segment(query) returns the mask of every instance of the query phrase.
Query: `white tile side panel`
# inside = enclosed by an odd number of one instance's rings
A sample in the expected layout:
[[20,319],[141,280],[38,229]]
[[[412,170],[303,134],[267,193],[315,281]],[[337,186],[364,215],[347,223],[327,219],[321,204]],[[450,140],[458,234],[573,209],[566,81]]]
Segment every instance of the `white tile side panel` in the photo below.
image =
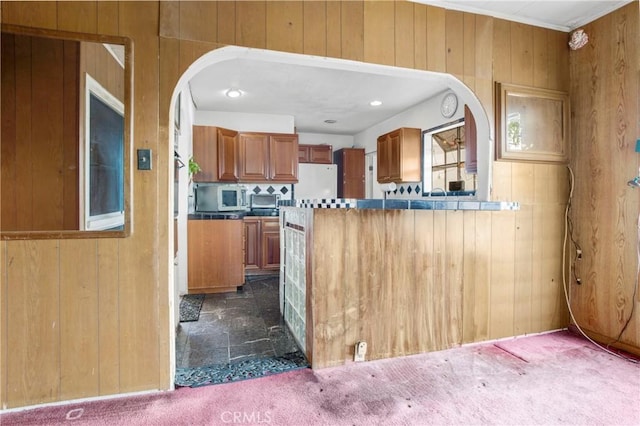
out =
[[296,225],[304,229],[308,212],[304,209],[283,207],[280,217],[281,231],[281,263],[280,276],[281,294],[284,294],[282,305],[285,320],[300,347],[304,349],[306,345],[306,240],[305,231],[284,226],[288,223]]

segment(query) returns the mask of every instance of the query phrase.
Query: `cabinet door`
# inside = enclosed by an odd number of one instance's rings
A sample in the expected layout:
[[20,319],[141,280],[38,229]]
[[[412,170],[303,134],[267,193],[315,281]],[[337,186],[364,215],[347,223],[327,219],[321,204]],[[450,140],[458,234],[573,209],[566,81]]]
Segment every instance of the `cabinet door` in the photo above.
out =
[[474,117],[467,105],[464,106],[465,121],[464,125],[465,135],[465,169],[467,173],[477,173],[477,130]]
[[377,180],[381,183],[385,183],[390,181],[389,166],[389,141],[387,135],[382,135],[377,140]]
[[387,153],[388,157],[388,175],[390,181],[402,181],[401,156],[401,146],[402,142],[401,135],[401,131],[397,130],[389,134],[388,139],[388,149]]
[[310,145],[309,162],[313,163],[324,164],[332,164],[332,145]]
[[244,218],[245,260],[245,271],[256,270],[260,268],[260,262],[261,258],[260,254],[261,242],[260,244],[261,232],[260,219],[256,218]]
[[[263,182],[268,181],[269,175],[269,137],[267,134],[251,133],[240,133],[239,138],[239,168],[238,172],[240,181],[249,182]],[[297,160],[297,145],[296,147],[296,162]]]
[[238,181],[237,161],[238,155],[238,132],[231,130],[220,128],[217,129],[218,157],[218,180],[223,181],[230,181],[234,182]]
[[347,149],[343,150],[343,163],[344,161],[342,180],[343,178],[343,192],[341,196],[343,198],[365,198],[365,149],[353,148],[355,149]]
[[263,270],[278,270],[280,266],[280,236],[278,219],[262,219],[262,258],[261,265]]
[[298,162],[301,163],[307,163],[311,162],[310,157],[311,146],[309,145],[299,145],[298,148]]
[[231,291],[236,287],[244,284],[243,251],[242,242],[243,222],[239,220],[189,220],[187,229],[188,247],[188,289],[189,293],[225,291]]
[[217,150],[217,128],[208,126],[193,126],[193,160],[200,166],[201,171],[193,175],[193,182],[213,182],[218,180],[217,171],[218,171]]
[[282,135],[270,135],[270,180],[275,181],[294,183],[298,183],[298,135],[292,135],[284,134]]

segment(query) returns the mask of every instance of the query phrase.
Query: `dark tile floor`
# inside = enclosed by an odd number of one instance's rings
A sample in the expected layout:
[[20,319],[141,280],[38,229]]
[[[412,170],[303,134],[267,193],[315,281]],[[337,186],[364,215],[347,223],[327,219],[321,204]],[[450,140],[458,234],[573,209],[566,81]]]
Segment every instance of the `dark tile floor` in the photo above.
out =
[[181,322],[178,327],[176,338],[176,367],[183,368],[226,364],[245,360],[282,355],[300,350],[279,312],[279,298],[278,294],[279,280],[278,275],[264,277],[248,277],[242,291],[230,293],[206,295],[198,322]]

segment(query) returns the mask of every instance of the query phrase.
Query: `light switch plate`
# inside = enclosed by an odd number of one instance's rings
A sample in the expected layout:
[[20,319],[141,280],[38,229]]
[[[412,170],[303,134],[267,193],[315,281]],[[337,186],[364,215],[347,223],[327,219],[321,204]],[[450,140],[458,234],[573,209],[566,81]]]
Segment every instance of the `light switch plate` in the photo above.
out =
[[138,170],[151,170],[152,168],[151,157],[151,150],[149,149],[137,149]]

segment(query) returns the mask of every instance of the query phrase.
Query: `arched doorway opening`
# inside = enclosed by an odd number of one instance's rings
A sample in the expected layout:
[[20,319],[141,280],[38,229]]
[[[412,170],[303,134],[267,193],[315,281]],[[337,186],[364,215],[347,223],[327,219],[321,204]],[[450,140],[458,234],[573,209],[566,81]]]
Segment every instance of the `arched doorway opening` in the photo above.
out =
[[[460,106],[466,105],[473,115],[477,129],[477,188],[472,197],[478,200],[489,200],[491,169],[493,154],[493,133],[486,113],[480,101],[464,83],[452,75],[328,58],[230,46],[207,53],[194,62],[179,79],[172,95],[169,131],[174,150],[185,165],[191,157],[191,125],[216,126],[241,130],[291,133],[300,132],[311,142],[329,138],[339,145],[360,147],[375,155],[375,138],[389,122],[402,124],[404,120],[412,126],[424,129],[433,128],[464,116],[463,108],[458,108],[450,115],[443,116],[441,112],[442,100],[449,94],[454,93]],[[180,296],[187,293],[187,262],[186,217],[193,207],[193,197],[187,167],[180,168],[171,163],[169,175],[175,218],[170,227],[176,234],[169,241],[176,241],[179,248],[175,255],[170,294],[176,322]],[[375,120],[349,127],[342,135],[336,128],[322,127],[333,117],[340,117],[341,124],[349,119],[349,114],[359,107],[350,101],[359,95],[354,82],[359,82],[372,93],[379,87],[394,89],[396,101],[403,96],[411,99],[385,116],[371,110],[355,116],[351,120]],[[241,89],[251,101],[252,107],[239,106],[224,95],[230,89]],[[175,328],[172,323],[170,339],[175,342]],[[340,86],[344,79],[348,80],[348,84]],[[307,116],[300,115],[302,111],[307,111]]]

